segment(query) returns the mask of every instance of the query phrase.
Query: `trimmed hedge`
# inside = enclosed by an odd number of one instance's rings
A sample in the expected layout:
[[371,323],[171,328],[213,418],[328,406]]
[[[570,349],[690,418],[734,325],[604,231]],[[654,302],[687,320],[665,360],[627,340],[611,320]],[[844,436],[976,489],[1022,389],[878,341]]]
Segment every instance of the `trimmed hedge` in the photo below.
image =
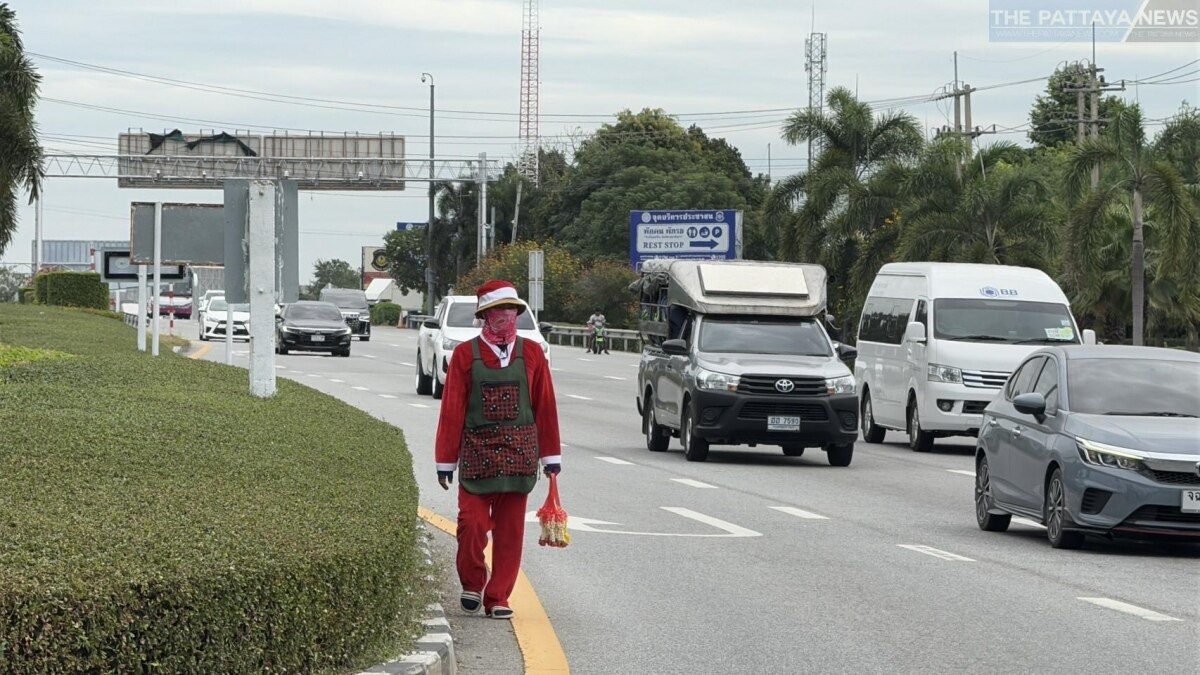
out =
[[36,303],[36,289],[32,287],[24,287],[19,289],[19,302],[22,304],[32,304]]
[[433,590],[422,580],[427,571],[417,544],[417,488],[401,431],[326,395],[284,379],[273,399],[250,397],[245,370],[167,355],[155,359],[134,350],[132,327],[97,316],[49,307],[0,304],[0,334],[8,344],[73,353],[77,358],[9,364],[0,367],[0,672],[39,673],[145,672],[180,673],[314,673],[361,669],[408,649]]
[[384,301],[372,306],[370,310],[372,325],[383,325],[394,326],[398,325],[401,315],[401,310],[400,306],[394,303]]
[[75,307],[87,307],[97,309],[109,309],[108,285],[100,281],[100,275],[96,273],[62,272],[49,272],[40,274],[35,277],[35,297],[39,304]]

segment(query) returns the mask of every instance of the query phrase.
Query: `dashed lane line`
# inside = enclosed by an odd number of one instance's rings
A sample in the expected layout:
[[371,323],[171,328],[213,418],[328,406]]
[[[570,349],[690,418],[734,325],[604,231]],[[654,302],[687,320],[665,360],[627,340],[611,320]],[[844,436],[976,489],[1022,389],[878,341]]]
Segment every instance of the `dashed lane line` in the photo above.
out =
[[401,365],[408,367],[415,367],[415,364],[407,362],[401,362]]
[[339,379],[335,379],[331,378],[330,381],[330,382],[337,383],[344,383],[344,380]]
[[782,506],[772,506],[771,509],[804,519],[817,520],[828,520],[828,517],[794,507]]
[[672,478],[671,481],[692,487],[706,489],[717,489],[717,487],[700,481],[684,478]]
[[606,375],[605,378],[606,379],[614,380],[619,381],[627,381],[627,378],[616,376]]
[[275,367],[277,369],[286,369],[286,366],[276,364]]
[[972,477],[975,477],[976,473],[974,471],[957,469],[947,469],[948,472],[958,474],[964,475]]
[[426,409],[430,407],[429,405],[421,403],[409,403],[408,405],[412,407]]
[[633,463],[619,458],[614,457],[602,456],[597,456],[595,459],[606,462],[616,465],[633,465]]
[[924,545],[903,545],[897,544],[898,547],[910,550],[944,560],[960,562],[972,562],[975,560],[970,558]]
[[396,348],[400,348],[401,346],[402,345],[392,343],[388,343],[388,346]]
[[571,394],[567,394],[567,396],[574,399],[586,401],[590,401],[595,400],[588,397],[577,395]]
[[1044,529],[1045,526],[1042,524],[1027,518],[1016,516],[1012,518],[1012,522],[1018,523],[1024,525]]
[[374,355],[366,354],[362,355],[366,358],[371,359],[377,358]]
[[758,537],[763,535],[753,530],[736,525],[723,520],[681,507],[659,507],[664,510],[686,518],[698,521],[729,533],[729,536],[742,537]]
[[314,373],[310,373],[306,375],[309,377],[320,378],[324,377],[322,375]]
[[387,394],[379,394],[380,397],[386,399],[396,399],[397,397],[398,396]]
[[360,391],[369,392],[370,390],[369,388],[360,386],[353,386],[352,388],[355,390]]
[[1183,621],[1180,619],[1173,617],[1127,603],[1107,598],[1099,597],[1079,597],[1076,599],[1102,607],[1132,615],[1149,621],[1162,622]]

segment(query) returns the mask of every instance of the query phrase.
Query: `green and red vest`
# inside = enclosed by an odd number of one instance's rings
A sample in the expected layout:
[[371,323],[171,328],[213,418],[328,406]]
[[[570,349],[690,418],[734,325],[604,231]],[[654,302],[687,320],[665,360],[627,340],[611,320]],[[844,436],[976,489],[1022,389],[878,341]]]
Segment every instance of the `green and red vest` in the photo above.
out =
[[459,463],[461,484],[469,493],[488,494],[504,492],[530,493],[536,484],[539,453],[537,430],[523,351],[525,340],[518,337],[513,345],[514,353],[507,366],[493,369],[484,364],[480,352],[481,338],[472,339],[471,389],[469,393]]

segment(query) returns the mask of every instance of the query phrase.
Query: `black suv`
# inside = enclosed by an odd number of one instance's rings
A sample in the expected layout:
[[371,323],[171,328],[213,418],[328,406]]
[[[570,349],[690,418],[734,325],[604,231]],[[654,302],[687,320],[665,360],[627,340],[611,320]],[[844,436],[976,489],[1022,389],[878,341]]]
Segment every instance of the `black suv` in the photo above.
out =
[[341,312],[344,321],[351,331],[352,335],[356,336],[362,341],[369,341],[371,334],[370,308],[365,293],[361,290],[329,288],[321,290],[320,301],[331,303],[337,306]]

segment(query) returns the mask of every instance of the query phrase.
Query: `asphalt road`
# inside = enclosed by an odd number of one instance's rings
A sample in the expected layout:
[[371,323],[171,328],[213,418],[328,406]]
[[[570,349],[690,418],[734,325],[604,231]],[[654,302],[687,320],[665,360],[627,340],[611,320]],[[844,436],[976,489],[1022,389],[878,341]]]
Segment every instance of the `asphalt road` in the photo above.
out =
[[[537,547],[537,525],[528,527],[524,568],[547,609],[575,673],[1051,673],[1200,673],[1200,547],[1092,542],[1082,551],[1051,550],[1039,525],[1015,521],[1008,534],[981,532],[974,523],[970,441],[942,442],[932,454],[913,454],[894,433],[883,444],[858,443],[852,467],[832,468],[819,450],[788,459],[776,448],[714,448],[707,463],[686,463],[675,440],[668,454],[646,451],[634,402],[637,355],[587,355],[581,349],[555,346],[552,353],[564,443],[563,501],[572,518],[573,544],[564,550]],[[437,488],[432,451],[439,401],[414,394],[415,331],[379,329],[371,343],[354,342],[351,359],[299,354],[278,357],[278,374],[318,388],[405,430],[425,506],[453,519],[454,495]],[[224,360],[224,343],[216,343],[206,358]],[[247,345],[236,344],[235,363],[245,365]],[[546,493],[539,485],[529,502],[535,510]]]

